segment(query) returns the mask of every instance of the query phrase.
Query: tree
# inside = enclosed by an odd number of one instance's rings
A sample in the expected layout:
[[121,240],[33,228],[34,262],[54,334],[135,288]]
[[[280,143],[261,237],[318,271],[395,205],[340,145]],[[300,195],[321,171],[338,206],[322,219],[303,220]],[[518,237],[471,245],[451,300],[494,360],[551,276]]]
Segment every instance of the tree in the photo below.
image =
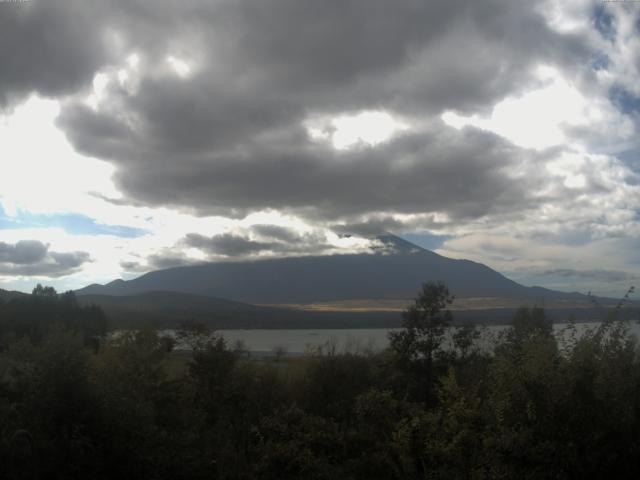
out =
[[54,298],[57,297],[57,293],[55,289],[53,287],[47,286],[42,286],[41,284],[37,284],[35,288],[33,289],[32,294],[32,295],[40,297]]
[[286,409],[278,410],[260,423],[257,434],[259,441],[257,447],[256,478],[281,480],[292,479],[328,480],[336,478],[345,478],[345,462],[342,454],[345,450],[344,439],[337,424],[329,419],[307,413],[294,405]]
[[452,320],[452,313],[446,308],[454,301],[448,289],[443,283],[428,282],[422,285],[422,290],[412,305],[403,312],[402,330],[397,332],[390,332],[389,337],[392,350],[403,359],[410,362],[420,362],[430,366],[439,352],[444,339],[444,335]]
[[272,350],[273,355],[274,354],[276,362],[279,362],[280,360],[281,359],[287,355],[288,351],[287,347],[283,345],[275,345]]
[[481,331],[473,324],[467,323],[456,328],[452,336],[453,345],[460,359],[465,359],[470,355],[479,353],[478,342],[481,337]]
[[204,323],[194,319],[187,319],[181,323],[179,327],[176,331],[176,340],[180,348],[189,347],[193,352],[205,350],[211,343],[216,341],[217,335]]
[[411,396],[428,404],[437,400],[435,393],[435,381],[437,377],[437,368],[445,371],[443,362],[436,364],[435,360],[444,359],[444,352],[441,348],[445,337],[446,330],[452,320],[452,313],[446,308],[454,301],[448,289],[443,283],[428,282],[422,285],[422,290],[412,305],[403,312],[403,318],[402,331],[390,332],[389,336],[391,349],[397,362],[397,370],[403,376],[408,376],[404,382]]
[[535,306],[530,309],[527,307],[521,307],[516,313],[512,323],[517,335],[521,337],[528,337],[537,335],[550,336],[553,330],[552,323],[546,316],[544,309]]

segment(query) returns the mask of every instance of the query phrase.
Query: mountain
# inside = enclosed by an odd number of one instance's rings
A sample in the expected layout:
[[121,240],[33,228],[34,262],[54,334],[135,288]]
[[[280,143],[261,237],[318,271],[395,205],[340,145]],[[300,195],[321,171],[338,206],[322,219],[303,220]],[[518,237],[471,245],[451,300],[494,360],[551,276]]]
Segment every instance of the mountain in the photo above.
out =
[[8,301],[12,299],[27,296],[28,294],[21,292],[15,291],[11,291],[0,289],[0,300],[4,301]]
[[152,291],[168,291],[222,298],[254,304],[298,304],[356,299],[413,299],[423,283],[429,281],[443,281],[455,297],[485,297],[519,299],[540,303],[551,300],[571,300],[585,302],[587,297],[576,293],[564,293],[537,287],[525,287],[482,264],[467,260],[449,259],[392,235],[378,236],[384,247],[373,253],[272,259],[243,262],[220,262],[178,267],[151,272],[129,281],[116,280],[105,285],[91,285],[75,292],[79,295],[134,295]]

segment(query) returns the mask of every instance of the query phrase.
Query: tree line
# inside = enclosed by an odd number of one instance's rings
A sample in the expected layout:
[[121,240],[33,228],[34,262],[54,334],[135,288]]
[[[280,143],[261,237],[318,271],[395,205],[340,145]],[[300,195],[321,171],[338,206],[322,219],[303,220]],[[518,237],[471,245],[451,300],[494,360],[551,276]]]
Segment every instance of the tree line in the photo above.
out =
[[[255,361],[200,324],[185,323],[179,333],[191,351],[177,352],[153,330],[130,331],[107,338],[104,315],[96,307],[79,307],[73,297],[40,287],[29,297],[0,304],[0,478],[295,479],[356,479],[633,478],[640,474],[640,369],[637,344],[626,323],[612,315],[581,334],[571,325],[560,341],[541,308],[522,308],[489,349],[481,346],[478,330],[470,325],[452,329],[448,307],[452,298],[444,284],[428,283],[403,315],[403,328],[390,336],[390,348],[380,353],[355,353],[320,350],[303,358]],[[453,348],[445,348],[445,338],[452,338]]]

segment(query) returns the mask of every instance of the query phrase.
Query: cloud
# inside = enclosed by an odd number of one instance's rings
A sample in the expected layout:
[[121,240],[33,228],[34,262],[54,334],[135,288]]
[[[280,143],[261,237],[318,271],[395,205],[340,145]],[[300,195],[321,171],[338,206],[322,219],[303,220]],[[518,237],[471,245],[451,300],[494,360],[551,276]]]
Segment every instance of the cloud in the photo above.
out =
[[[640,182],[638,175],[638,62],[637,5],[575,0],[487,1],[353,0],[318,2],[311,0],[128,1],[33,0],[19,4],[1,4],[0,107],[12,107],[33,93],[56,99],[46,122],[60,111],[56,124],[75,148],[78,161],[59,169],[70,153],[41,140],[42,149],[29,149],[34,132],[29,131],[3,151],[13,164],[2,187],[4,205],[46,212],[74,211],[97,216],[99,225],[127,225],[146,235],[123,242],[96,240],[91,255],[98,261],[72,268],[73,258],[57,258],[47,250],[43,262],[105,275],[218,259],[334,253],[340,241],[359,241],[386,232],[428,232],[448,239],[440,250],[509,268],[597,270],[598,265],[582,265],[577,258],[609,239],[639,238]],[[378,126],[364,121],[373,117],[401,126],[379,141],[367,141]],[[458,129],[443,122],[444,113],[483,120]],[[108,179],[113,171],[113,182],[97,182],[74,196],[75,177]],[[110,168],[81,170],[88,156],[107,161]],[[279,219],[248,220],[254,216],[276,214],[296,221],[275,225]],[[562,241],[570,234],[586,239],[571,251]],[[617,258],[600,269],[624,271],[624,262]],[[55,250],[84,250],[84,246],[51,243]],[[25,115],[23,125],[43,116],[36,109]],[[7,139],[19,137],[7,130]]]
[[403,230],[405,224],[402,222],[392,217],[386,217],[382,218],[376,218],[361,222],[354,223],[336,224],[330,226],[331,230],[340,235],[355,235],[365,237],[373,237],[387,233],[392,231],[395,232]]
[[25,241],[20,241],[13,245],[2,242],[0,242],[0,262],[5,263],[11,263],[20,265],[25,264],[32,264],[40,261],[44,259],[47,253],[48,248],[47,245],[37,241],[23,240]]
[[160,270],[189,265],[197,263],[183,255],[169,252],[162,252],[147,256],[146,261],[124,261],[120,262],[120,266],[126,273],[145,273],[154,270]]
[[81,265],[85,262],[89,260],[89,254],[86,252],[76,252],[64,253],[50,252],[49,255],[54,260],[55,264],[63,269],[68,270],[72,270]]
[[290,243],[301,240],[300,234],[293,229],[277,225],[261,224],[251,226],[251,229],[260,236]]
[[120,265],[123,270],[127,272],[143,272],[147,271],[147,268],[144,268],[140,263],[132,261],[123,261],[119,263],[121,264]]
[[265,254],[282,256],[286,254],[315,253],[335,247],[329,243],[324,233],[320,231],[313,231],[305,233],[300,233],[288,228],[276,225],[259,224],[241,230],[237,233],[225,233],[209,237],[194,233],[187,234],[185,238],[180,242],[188,247],[196,248],[207,254],[215,256],[220,255],[228,257],[244,257],[256,254]]
[[[194,209],[201,215],[243,216],[265,208],[284,210],[306,217],[335,219],[381,211],[404,213],[443,211],[456,218],[480,217],[501,209],[525,208],[530,201],[521,193],[532,189],[515,187],[508,171],[532,160],[532,155],[488,134],[468,130],[457,133],[439,122],[443,108],[465,111],[489,108],[498,99],[530,88],[539,81],[530,75],[531,68],[541,61],[566,69],[577,68],[592,52],[579,34],[560,33],[550,28],[535,2],[525,4],[494,0],[480,3],[399,1],[390,6],[386,1],[302,2],[289,0],[233,1],[157,7],[135,2],[135,7],[122,3],[105,14],[105,24],[111,22],[129,51],[135,51],[141,60],[134,70],[126,62],[105,71],[104,101],[95,108],[86,104],[82,95],[65,103],[59,123],[75,146],[83,153],[108,160],[117,166],[116,183],[129,199],[150,205]],[[376,147],[337,151],[329,144],[310,138],[306,123],[367,110],[380,110],[407,121],[414,128]],[[162,59],[169,54],[194,65],[190,75],[179,75]],[[119,68],[137,78],[134,90],[123,87],[117,74]]]
[[604,282],[614,282],[633,281],[639,279],[638,275],[632,274],[628,272],[611,270],[585,270],[563,269],[553,269],[551,270],[547,270],[541,273],[542,275],[557,276],[568,278],[589,279]]
[[[441,125],[435,125],[430,129],[396,139],[376,148],[339,152],[327,146],[315,145],[306,140],[292,139],[290,144],[266,141],[258,145],[249,145],[236,152],[214,152],[206,159],[190,157],[186,154],[165,159],[165,168],[155,168],[164,153],[141,156],[137,165],[133,151],[116,182],[126,193],[152,205],[190,206],[203,214],[241,216],[263,209],[279,209],[307,216],[332,219],[387,210],[403,213],[416,213],[426,211],[445,211],[453,217],[476,217],[489,214],[495,210],[521,208],[528,204],[527,193],[533,189],[514,184],[508,168],[529,163],[533,168],[538,156],[519,149],[491,134],[470,130],[457,131]],[[532,169],[531,182],[540,182],[539,178]]]
[[13,244],[0,242],[0,275],[40,276],[57,277],[67,275],[76,271],[85,263],[90,261],[90,255],[86,252],[68,252],[64,253],[49,251],[49,246],[41,242],[33,240],[23,240]]
[[147,260],[149,265],[154,269],[165,269],[193,264],[198,262],[183,255],[174,254],[166,253],[158,253],[150,256]]
[[244,237],[232,234],[224,234],[208,237],[193,233],[186,236],[186,241],[187,245],[212,253],[227,256],[236,256],[256,253],[271,249],[275,244],[250,240]]
[[[87,37],[87,41],[66,45],[64,52],[51,52],[78,63],[60,83],[78,94],[65,99],[58,122],[79,152],[107,160],[116,166],[115,182],[130,203],[186,209],[202,215],[243,216],[266,208],[285,211],[310,219],[340,220],[383,212],[392,214],[443,213],[458,221],[529,208],[543,179],[535,173],[540,157],[489,134],[471,130],[455,131],[439,122],[443,109],[472,112],[487,110],[503,97],[525,91],[541,83],[530,71],[541,61],[567,73],[581,68],[594,52],[594,42],[581,31],[557,31],[542,13],[547,1],[520,3],[498,0],[479,3],[402,1],[395,2],[355,0],[323,3],[282,0],[173,3],[115,2],[105,6],[97,2],[64,2],[56,9],[36,0],[26,9],[12,9],[24,22],[36,24],[53,8],[56,16],[49,28]],[[308,122],[325,122],[338,116],[372,110],[383,111],[408,123],[412,128],[375,147],[337,151],[329,143],[312,139],[307,128]],[[68,27],[63,19],[89,11],[101,19],[100,28]],[[512,175],[527,163],[532,166],[516,186]],[[81,80],[89,70],[98,75],[92,86]],[[177,72],[168,59],[189,65],[188,71]],[[49,81],[44,77],[36,90],[46,92]],[[31,49],[29,37],[20,37]]]
[[94,74],[109,58],[104,29],[95,23],[95,2],[82,0],[49,1],[45,0],[31,0],[27,2],[6,2],[0,5],[0,30],[2,37],[0,44],[0,62],[3,67],[0,71],[0,108],[10,106],[35,90],[44,96],[56,96],[73,93],[83,87],[91,84]]
[[626,291],[631,281],[635,281],[640,275],[634,272],[635,266],[640,264],[639,246],[640,239],[628,237],[612,237],[576,239],[572,229],[570,235],[561,232],[532,236],[526,233],[505,227],[490,233],[476,233],[446,240],[435,252],[453,258],[465,258],[483,263],[524,284],[533,285],[545,284],[555,288],[613,293]]
[[297,231],[292,228],[273,224],[256,224],[245,227],[238,227],[232,231],[209,236],[196,233],[189,233],[169,247],[164,248],[146,256],[144,261],[139,260],[122,262],[121,266],[130,272],[137,272],[205,262],[232,259],[244,260],[257,257],[266,258],[274,258],[295,255],[309,255],[366,252],[370,251],[370,241],[343,239],[333,234],[329,239],[323,228],[316,228],[305,231]]

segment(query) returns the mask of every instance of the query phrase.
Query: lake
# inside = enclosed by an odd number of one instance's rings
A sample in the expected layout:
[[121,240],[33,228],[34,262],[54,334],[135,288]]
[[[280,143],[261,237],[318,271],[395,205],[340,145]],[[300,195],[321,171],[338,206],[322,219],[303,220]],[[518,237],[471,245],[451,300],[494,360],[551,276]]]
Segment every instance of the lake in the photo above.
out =
[[[388,332],[395,329],[371,328],[373,329],[239,329],[221,330],[217,332],[224,337],[231,348],[238,342],[243,342],[243,348],[255,355],[263,356],[274,355],[277,349],[289,355],[300,355],[318,348],[333,348],[337,352],[348,352],[381,351],[389,345]],[[488,348],[492,344],[492,340],[508,326],[487,326],[482,328],[481,344]],[[567,323],[554,324],[555,333],[560,339],[568,337],[566,331]],[[576,323],[575,327],[578,333],[598,326],[597,321],[588,323]],[[640,325],[636,322],[629,322],[629,328],[636,336],[640,336]],[[164,329],[163,334],[173,336],[173,331]]]

